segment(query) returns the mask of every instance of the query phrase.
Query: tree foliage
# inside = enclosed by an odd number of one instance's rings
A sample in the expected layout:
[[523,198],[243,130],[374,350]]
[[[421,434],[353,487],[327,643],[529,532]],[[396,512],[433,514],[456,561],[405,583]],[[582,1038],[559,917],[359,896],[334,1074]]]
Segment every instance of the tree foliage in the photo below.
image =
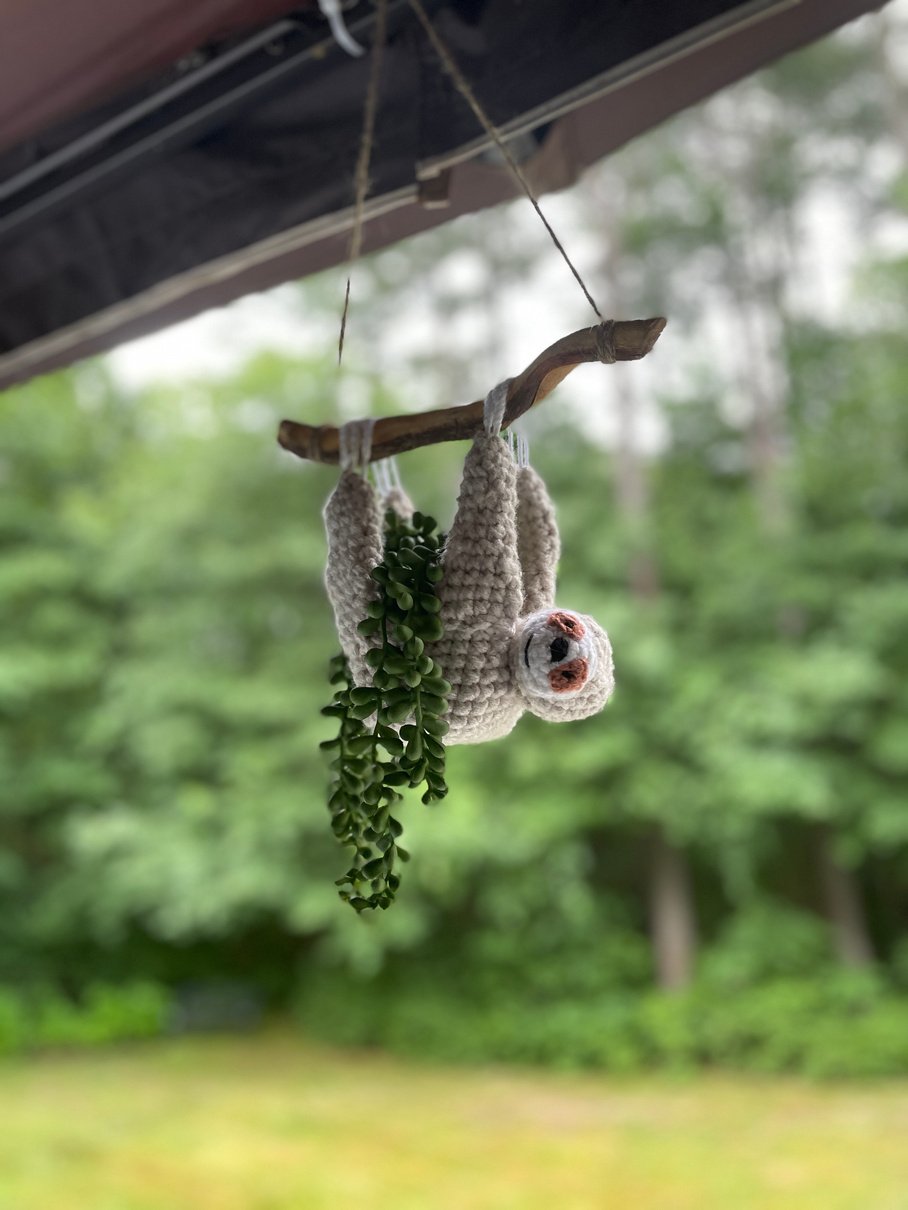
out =
[[[315,420],[333,417],[334,371],[322,360],[262,354],[230,378],[126,392],[100,363],[48,377],[0,397],[0,981],[82,987],[106,975],[179,979],[200,970],[249,978],[274,995],[340,964],[370,977],[370,996],[387,1000],[391,1031],[415,1028],[407,990],[422,979],[428,998],[457,998],[467,970],[476,1013],[510,997],[524,1007],[556,1001],[565,1037],[573,1004],[597,1004],[608,991],[642,994],[653,974],[646,936],[646,849],[655,827],[687,854],[703,940],[702,977],[670,1022],[650,1007],[645,1033],[627,1013],[613,1026],[630,1050],[667,1054],[667,1034],[683,1016],[692,1054],[704,1055],[696,1014],[736,985],[775,987],[751,1011],[811,1017],[817,997],[790,982],[832,963],[815,848],[820,830],[854,880],[886,978],[903,981],[908,890],[908,368],[903,353],[905,259],[869,252],[850,277],[850,305],[826,309],[805,298],[803,232],[819,196],[832,189],[864,224],[886,219],[905,177],[860,168],[890,137],[869,41],[850,33],[784,63],[628,149],[587,186],[589,199],[614,185],[622,206],[610,229],[624,312],[666,310],[691,349],[722,348],[721,356],[688,355],[655,389],[664,436],[658,452],[644,451],[647,511],[632,518],[611,508],[618,466],[594,435],[560,419],[555,401],[537,423],[536,460],[559,506],[563,540],[562,597],[605,621],[615,647],[619,689],[603,717],[556,729],[527,717],[508,741],[448,753],[450,795],[441,811],[409,794],[399,808],[415,861],[403,903],[373,920],[340,910],[332,883],[342,872],[324,808],[326,668],[336,646],[321,583],[324,554],[320,512],[333,472],[293,462],[274,448],[276,422],[304,397]],[[412,497],[445,520],[452,514],[460,452],[448,446],[409,457],[403,468]],[[734,1023],[719,1021],[710,1059],[727,1046],[757,1066],[785,1064],[771,1037],[731,1037]],[[386,310],[408,295],[393,252],[378,260],[368,288]],[[658,591],[641,600],[627,574],[642,549],[658,570]],[[377,410],[396,407],[389,383],[361,373]],[[523,1058],[556,1046],[527,1027]],[[832,1042],[806,1065],[830,1068]],[[774,458],[766,460],[764,420],[770,424]]]

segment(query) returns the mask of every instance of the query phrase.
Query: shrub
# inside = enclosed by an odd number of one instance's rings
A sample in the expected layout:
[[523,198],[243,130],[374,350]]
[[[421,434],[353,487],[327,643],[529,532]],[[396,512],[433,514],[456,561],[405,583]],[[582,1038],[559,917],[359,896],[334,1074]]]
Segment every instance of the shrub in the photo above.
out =
[[118,1041],[139,1039],[159,1035],[166,1030],[170,1011],[170,996],[166,990],[155,984],[145,982],[123,985],[96,985],[89,987],[79,1000],[71,999],[52,989],[33,989],[27,992],[0,989],[0,1054],[32,1049],[99,1046]]
[[625,1073],[648,1069],[686,1070],[704,1066],[760,1072],[798,1073],[817,1078],[908,1075],[908,999],[892,991],[875,975],[829,970],[811,977],[777,977],[730,995],[704,980],[682,993],[612,991],[592,996],[544,1000],[516,993],[480,1000],[448,984],[348,979],[338,974],[310,976],[300,994],[296,1011],[307,1033],[346,1045],[378,1045],[407,1056],[459,1063],[506,1062]]
[[702,978],[709,984],[728,991],[755,986],[777,978],[822,974],[832,963],[828,926],[815,915],[771,900],[759,900],[734,914],[705,954],[701,965]]
[[28,1035],[28,1014],[22,999],[9,990],[0,988],[0,1055],[15,1053],[25,1046]]

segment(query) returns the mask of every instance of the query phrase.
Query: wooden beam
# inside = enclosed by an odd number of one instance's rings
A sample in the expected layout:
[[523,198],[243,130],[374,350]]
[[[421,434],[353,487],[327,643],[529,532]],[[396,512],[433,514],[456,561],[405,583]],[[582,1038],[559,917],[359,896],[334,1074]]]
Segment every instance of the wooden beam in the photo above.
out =
[[[543,399],[578,365],[593,362],[609,363],[638,360],[650,352],[665,326],[666,319],[657,317],[643,320],[607,321],[572,333],[549,347],[509,384],[503,429]],[[449,441],[470,439],[483,429],[483,400],[470,403],[432,411],[383,418],[376,421],[372,436],[371,462],[424,446]],[[278,441],[283,448],[301,458],[336,465],[339,460],[339,428],[332,426],[313,426],[286,419],[280,423]]]

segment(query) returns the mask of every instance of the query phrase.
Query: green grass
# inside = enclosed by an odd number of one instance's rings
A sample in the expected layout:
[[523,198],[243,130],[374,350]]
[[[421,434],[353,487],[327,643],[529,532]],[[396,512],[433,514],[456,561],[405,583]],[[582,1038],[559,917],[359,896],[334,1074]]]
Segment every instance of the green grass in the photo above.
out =
[[725,1077],[629,1080],[494,1070],[478,1071],[426,1068],[371,1054],[331,1051],[282,1034],[256,1038],[168,1041],[116,1052],[38,1058],[0,1065],[0,1207],[4,1210],[440,1210],[882,1210],[908,1210],[908,1084],[813,1086],[800,1081]]

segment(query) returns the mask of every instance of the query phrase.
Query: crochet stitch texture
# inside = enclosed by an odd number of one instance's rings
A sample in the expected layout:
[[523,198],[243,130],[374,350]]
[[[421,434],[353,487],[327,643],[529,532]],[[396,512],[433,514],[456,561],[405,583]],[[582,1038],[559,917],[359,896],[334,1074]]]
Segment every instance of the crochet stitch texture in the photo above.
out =
[[[589,616],[554,606],[560,544],[554,509],[541,477],[530,466],[517,468],[506,441],[488,432],[475,437],[465,462],[456,513],[442,557],[444,576],[438,588],[445,634],[427,649],[450,683],[447,743],[477,743],[509,734],[525,710],[554,722],[588,717],[603,708],[614,687],[612,652],[606,632]],[[371,671],[364,657],[375,641],[362,637],[356,629],[377,594],[370,572],[382,559],[382,508],[392,507],[406,518],[413,507],[398,487],[381,497],[360,474],[344,469],[324,511],[329,548],[325,583],[335,617],[339,638],[356,685],[371,685]]]

